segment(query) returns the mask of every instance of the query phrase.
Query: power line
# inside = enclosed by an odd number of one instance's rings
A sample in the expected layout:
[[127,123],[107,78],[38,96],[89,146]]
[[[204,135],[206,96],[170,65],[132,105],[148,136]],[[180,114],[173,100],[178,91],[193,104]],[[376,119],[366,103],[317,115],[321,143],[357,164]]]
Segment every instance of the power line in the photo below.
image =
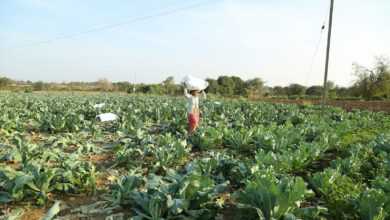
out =
[[321,28],[320,36],[315,48],[313,55],[311,59],[311,64],[310,62],[309,70],[306,75],[305,85],[306,84],[308,83],[308,79],[309,77],[312,73],[312,71],[315,59],[318,53],[319,48],[322,41],[323,32],[325,28],[325,24],[323,24]]
[[65,34],[46,40],[34,42],[26,45],[19,46],[8,48],[6,49],[14,49],[19,48],[30,47],[40,45],[49,44],[56,41],[61,40],[75,38],[79,36],[102,31],[109,29],[112,29],[125,25],[152,19],[158,17],[168,16],[169,15],[199,7],[204,5],[209,4],[217,0],[207,0],[201,2],[170,10],[161,11],[161,12],[151,15],[147,15],[129,19],[129,20],[121,22],[110,24],[109,24],[79,32],[70,34]]
[[306,74],[305,81],[305,85],[308,85],[309,77],[311,76],[313,69],[313,68],[315,61],[316,56],[317,58],[318,51],[319,51],[322,40],[323,33],[325,29],[327,26],[326,20],[328,20],[328,15],[329,17],[328,11],[325,11],[323,17],[323,23],[321,27],[320,35],[313,54],[311,58],[311,60],[308,71]]

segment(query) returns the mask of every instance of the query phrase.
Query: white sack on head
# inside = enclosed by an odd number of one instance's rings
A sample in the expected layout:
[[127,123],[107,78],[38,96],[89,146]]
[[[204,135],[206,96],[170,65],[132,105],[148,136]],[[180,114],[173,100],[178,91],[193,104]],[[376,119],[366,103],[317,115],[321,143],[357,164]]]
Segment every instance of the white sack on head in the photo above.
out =
[[208,82],[202,79],[197,78],[190,75],[184,77],[183,82],[185,86],[188,90],[203,90],[207,88],[208,86]]
[[103,122],[109,121],[113,121],[118,119],[119,118],[116,114],[112,113],[102,113],[104,114],[100,114],[96,116],[97,119]]

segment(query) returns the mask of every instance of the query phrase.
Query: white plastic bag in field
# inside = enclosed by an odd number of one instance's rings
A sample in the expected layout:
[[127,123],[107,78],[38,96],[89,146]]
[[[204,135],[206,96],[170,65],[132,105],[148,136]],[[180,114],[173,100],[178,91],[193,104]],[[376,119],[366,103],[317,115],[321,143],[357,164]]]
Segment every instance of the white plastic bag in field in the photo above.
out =
[[208,82],[202,79],[197,78],[190,75],[184,77],[183,82],[185,86],[188,90],[203,90],[207,88],[208,86]]
[[100,104],[96,104],[92,107],[97,108],[101,108],[105,106],[105,103],[98,103]]
[[100,114],[95,117],[99,119],[97,120],[103,121],[101,122],[112,121],[117,120],[119,118],[116,114],[112,113],[102,113],[104,114]]

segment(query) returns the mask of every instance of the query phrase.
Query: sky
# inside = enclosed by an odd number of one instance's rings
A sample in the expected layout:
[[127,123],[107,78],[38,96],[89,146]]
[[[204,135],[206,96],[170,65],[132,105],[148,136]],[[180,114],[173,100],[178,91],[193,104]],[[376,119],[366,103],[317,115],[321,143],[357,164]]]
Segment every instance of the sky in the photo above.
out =
[[[326,40],[327,34],[325,29],[321,34],[322,23],[327,23],[330,0],[110,0],[0,0],[0,75],[20,80],[59,82],[80,81],[94,81],[104,78],[114,81],[157,83],[172,75],[179,82],[187,73],[202,78],[216,78],[221,75],[235,75],[245,79],[260,77],[270,86],[298,83],[306,85],[320,85],[323,81]],[[390,56],[390,0],[335,0],[334,21],[328,79],[343,87],[353,84],[352,64],[357,63],[367,66],[372,66],[376,56]]]

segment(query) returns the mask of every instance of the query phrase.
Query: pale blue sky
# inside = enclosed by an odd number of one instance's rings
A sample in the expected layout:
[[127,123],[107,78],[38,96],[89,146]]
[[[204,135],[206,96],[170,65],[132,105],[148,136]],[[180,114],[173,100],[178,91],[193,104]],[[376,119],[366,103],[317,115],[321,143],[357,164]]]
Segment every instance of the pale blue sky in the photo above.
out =
[[[320,34],[320,27],[327,19],[329,0],[148,0],[114,0],[110,1],[94,0],[0,0],[0,74],[16,79],[24,80],[65,81],[94,81],[100,78],[107,78],[114,81],[134,81],[135,75],[137,82],[159,82],[171,74],[179,80],[188,73],[203,78],[210,77],[215,78],[219,75],[237,75],[245,79],[261,76],[269,85],[286,85],[290,83],[313,84],[322,84],[326,35],[324,31],[318,54],[314,61],[312,72],[308,74],[312,57]],[[341,85],[349,85],[352,81],[351,68],[353,61],[365,65],[372,65],[374,56],[381,55],[390,56],[390,0],[335,0],[334,26],[329,79]],[[164,11],[185,7],[200,2],[206,2],[201,6],[169,15],[132,23],[100,31],[82,35],[76,34],[84,31],[104,26],[128,21],[134,18],[158,14]],[[37,44],[40,42],[74,34],[74,38],[53,40],[49,43]]]

